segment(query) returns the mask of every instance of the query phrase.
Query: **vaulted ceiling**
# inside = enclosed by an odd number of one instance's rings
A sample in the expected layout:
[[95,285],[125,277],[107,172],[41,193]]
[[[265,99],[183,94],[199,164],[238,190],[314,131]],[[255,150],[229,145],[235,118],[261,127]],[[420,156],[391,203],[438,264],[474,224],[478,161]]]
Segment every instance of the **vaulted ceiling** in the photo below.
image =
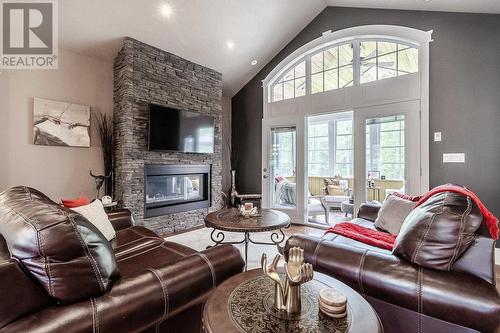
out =
[[[59,15],[60,47],[108,61],[113,61],[124,36],[129,36],[223,73],[224,89],[225,95],[232,96],[240,89],[271,59],[318,14],[327,6],[342,6],[426,10],[494,13],[500,13],[500,0],[303,0],[155,0],[149,1],[127,0],[59,0]],[[251,64],[255,59],[258,64]]]

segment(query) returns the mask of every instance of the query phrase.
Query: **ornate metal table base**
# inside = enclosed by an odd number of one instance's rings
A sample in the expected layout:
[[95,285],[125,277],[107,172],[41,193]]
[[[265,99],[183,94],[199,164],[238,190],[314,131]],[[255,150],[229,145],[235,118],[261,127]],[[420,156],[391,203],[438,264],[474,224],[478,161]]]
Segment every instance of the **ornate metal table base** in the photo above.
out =
[[277,246],[279,251],[282,247],[280,244],[284,242],[285,238],[285,235],[282,229],[277,230],[272,232],[270,237],[272,241],[268,242],[261,242],[255,241],[250,238],[250,231],[244,231],[244,239],[240,241],[224,241],[225,235],[223,231],[214,228],[210,235],[211,239],[215,244],[214,246],[225,244],[233,244],[231,245],[243,244],[245,245],[244,249],[245,263],[245,271],[247,270],[248,262],[248,247],[249,243],[260,245],[273,245]]

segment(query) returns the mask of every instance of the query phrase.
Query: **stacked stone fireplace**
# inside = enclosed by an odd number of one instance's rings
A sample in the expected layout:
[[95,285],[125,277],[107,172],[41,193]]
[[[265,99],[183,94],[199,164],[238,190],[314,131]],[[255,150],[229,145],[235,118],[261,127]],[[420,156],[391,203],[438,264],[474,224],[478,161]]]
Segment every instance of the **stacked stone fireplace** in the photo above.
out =
[[[207,213],[221,207],[222,155],[222,110],[221,106],[222,86],[222,75],[215,71],[191,62],[185,59],[130,38],[126,37],[114,63],[114,119],[115,155],[115,196],[123,206],[131,210],[136,224],[143,225],[158,232],[171,232],[202,224]],[[189,111],[194,111],[215,116],[214,154],[199,154],[175,152],[157,152],[148,150],[149,104],[154,104]],[[182,194],[177,193],[178,198],[162,199],[162,195],[168,196],[170,192],[163,193],[158,189],[164,183],[167,188],[176,182],[182,182],[181,190]],[[179,170],[185,168],[177,173],[180,177],[166,174],[164,179],[156,178],[156,182],[149,182],[149,194],[148,189],[147,175],[162,170]],[[182,202],[183,194],[187,199]],[[186,169],[195,171],[186,173]],[[191,190],[189,195],[184,192]]]

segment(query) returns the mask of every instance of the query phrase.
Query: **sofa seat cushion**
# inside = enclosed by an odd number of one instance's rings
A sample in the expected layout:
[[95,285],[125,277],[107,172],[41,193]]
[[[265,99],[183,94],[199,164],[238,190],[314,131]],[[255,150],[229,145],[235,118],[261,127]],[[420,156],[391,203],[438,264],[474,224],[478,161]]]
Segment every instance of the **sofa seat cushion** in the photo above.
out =
[[117,232],[116,242],[114,248],[118,266],[123,277],[136,275],[147,270],[165,266],[196,252],[196,251],[188,247],[175,243],[166,241],[151,231],[143,227],[138,226],[134,226]]
[[127,250],[134,247],[139,247],[144,244],[156,241],[162,238],[157,235],[157,234],[150,230],[144,227],[138,226],[134,226],[119,230],[116,234],[116,238],[111,241],[112,249],[117,253]]

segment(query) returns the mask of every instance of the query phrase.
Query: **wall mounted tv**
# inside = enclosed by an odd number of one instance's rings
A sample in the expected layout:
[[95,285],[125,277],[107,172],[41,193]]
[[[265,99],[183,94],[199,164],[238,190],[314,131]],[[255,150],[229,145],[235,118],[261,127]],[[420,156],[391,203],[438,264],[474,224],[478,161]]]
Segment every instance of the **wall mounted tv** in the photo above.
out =
[[214,128],[215,118],[212,116],[201,114],[197,112],[187,111],[150,104],[149,113],[149,150],[162,151],[176,151],[188,153],[214,153]]

